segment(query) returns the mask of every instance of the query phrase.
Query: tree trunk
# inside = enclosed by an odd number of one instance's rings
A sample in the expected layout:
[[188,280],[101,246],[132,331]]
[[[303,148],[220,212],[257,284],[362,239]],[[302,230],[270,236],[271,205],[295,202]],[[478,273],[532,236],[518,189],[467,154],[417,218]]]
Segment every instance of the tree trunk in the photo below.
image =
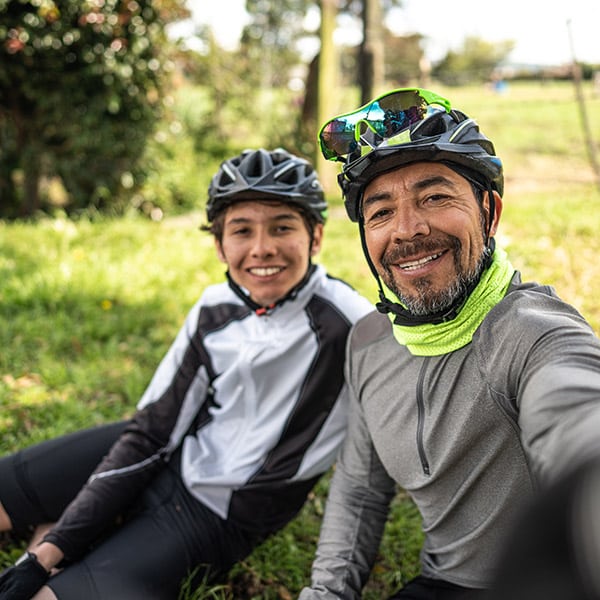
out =
[[384,83],[384,33],[383,28],[381,0],[363,0],[363,10],[362,14],[363,28],[363,38],[359,52],[358,76],[361,93],[361,104],[365,104],[377,95],[382,90]]
[[26,217],[30,216],[40,209],[40,201],[39,186],[41,170],[41,159],[39,150],[35,144],[30,144],[23,153],[23,159],[21,162],[23,174],[23,201],[21,205],[21,216]]
[[[317,54],[311,61],[308,67],[308,72],[305,83],[305,89],[302,107],[297,128],[298,134],[298,138],[303,147],[308,142],[310,148],[313,148],[316,136],[317,124],[318,85],[318,71],[319,55]],[[313,156],[316,161],[318,149],[318,147]]]
[[0,118],[0,217],[13,217],[17,200],[16,190],[14,185],[13,174],[16,164],[16,158],[13,152],[8,151],[10,143],[9,137],[5,127]]
[[19,167],[22,173],[21,194],[21,200],[18,207],[18,217],[27,217],[33,215],[40,207],[39,183],[41,172],[41,149],[36,142],[37,131],[29,124],[34,121],[18,110],[13,113],[16,133],[16,153]]
[[[334,116],[337,109],[332,92],[339,93],[338,86],[338,64],[336,51],[333,38],[336,24],[337,8],[337,0],[320,0],[321,18],[320,39],[321,45],[319,57],[318,74],[317,131],[325,121]],[[336,190],[336,174],[338,169],[333,165],[324,159],[317,145],[315,163],[326,194],[333,194]]]

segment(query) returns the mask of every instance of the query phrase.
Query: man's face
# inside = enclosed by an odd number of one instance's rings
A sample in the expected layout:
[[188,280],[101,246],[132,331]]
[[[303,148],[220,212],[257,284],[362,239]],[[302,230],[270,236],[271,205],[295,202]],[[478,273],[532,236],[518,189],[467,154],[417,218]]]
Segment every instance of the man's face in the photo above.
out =
[[[488,199],[486,195],[483,210],[469,182],[445,165],[433,162],[422,162],[408,165],[377,177],[366,186],[362,202],[366,243],[370,258],[384,283],[413,314],[426,315],[449,308],[471,282],[477,279],[481,271],[485,245],[485,215],[488,209]],[[502,207],[500,196],[495,194],[496,216],[489,235],[494,235]]]
[[216,242],[217,252],[220,259],[228,265],[230,275],[237,284],[246,289],[253,300],[262,306],[269,306],[283,297],[305,277],[309,263],[309,258],[320,251],[323,228],[322,224],[317,224],[314,229],[312,247],[309,232],[302,216],[298,210],[286,204],[262,201],[246,201],[236,203],[226,209],[222,240]]

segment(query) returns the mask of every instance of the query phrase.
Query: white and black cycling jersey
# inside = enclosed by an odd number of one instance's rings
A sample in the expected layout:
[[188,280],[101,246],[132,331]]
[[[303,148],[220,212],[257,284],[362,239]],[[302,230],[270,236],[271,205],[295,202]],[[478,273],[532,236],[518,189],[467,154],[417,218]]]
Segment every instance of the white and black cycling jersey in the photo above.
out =
[[328,276],[323,266],[316,266],[300,289],[271,311],[256,311],[226,282],[207,288],[189,314],[142,397],[132,422],[46,539],[55,543],[70,557],[79,555],[105,521],[113,517],[139,493],[176,449],[182,479],[192,495],[224,519],[230,519],[246,528],[264,531],[278,529],[297,513],[315,482],[332,465],[346,430],[347,392],[343,372],[346,339],[352,324],[374,307],[343,281]]

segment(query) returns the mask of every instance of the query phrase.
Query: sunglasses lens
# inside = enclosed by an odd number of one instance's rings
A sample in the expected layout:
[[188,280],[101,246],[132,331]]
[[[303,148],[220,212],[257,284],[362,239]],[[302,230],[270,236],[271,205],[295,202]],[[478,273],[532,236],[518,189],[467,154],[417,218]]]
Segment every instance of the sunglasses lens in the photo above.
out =
[[[417,90],[399,90],[385,95],[375,100],[353,112],[333,119],[324,125],[319,135],[322,152],[327,159],[339,159],[357,150],[360,145],[365,145],[365,139],[372,138],[367,144],[372,145],[373,138],[372,133],[379,137],[374,140],[379,142],[394,136],[417,122],[422,120],[430,114],[428,109],[431,103],[439,104],[449,111],[450,106],[448,101],[429,92]],[[366,137],[361,134],[368,133]]]
[[327,159],[330,159],[350,153],[357,149],[358,143],[355,139],[355,125],[345,118],[339,118],[328,122],[322,129],[320,135],[321,148]]

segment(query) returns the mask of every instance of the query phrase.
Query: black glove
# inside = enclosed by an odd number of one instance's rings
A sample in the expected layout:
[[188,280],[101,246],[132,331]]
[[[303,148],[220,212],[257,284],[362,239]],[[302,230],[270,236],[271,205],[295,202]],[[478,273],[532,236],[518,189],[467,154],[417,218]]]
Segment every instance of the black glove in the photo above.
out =
[[49,573],[45,569],[39,562],[35,554],[28,552],[23,556],[14,565],[4,570],[0,575],[0,600],[30,600],[41,587],[45,584],[49,577]]

